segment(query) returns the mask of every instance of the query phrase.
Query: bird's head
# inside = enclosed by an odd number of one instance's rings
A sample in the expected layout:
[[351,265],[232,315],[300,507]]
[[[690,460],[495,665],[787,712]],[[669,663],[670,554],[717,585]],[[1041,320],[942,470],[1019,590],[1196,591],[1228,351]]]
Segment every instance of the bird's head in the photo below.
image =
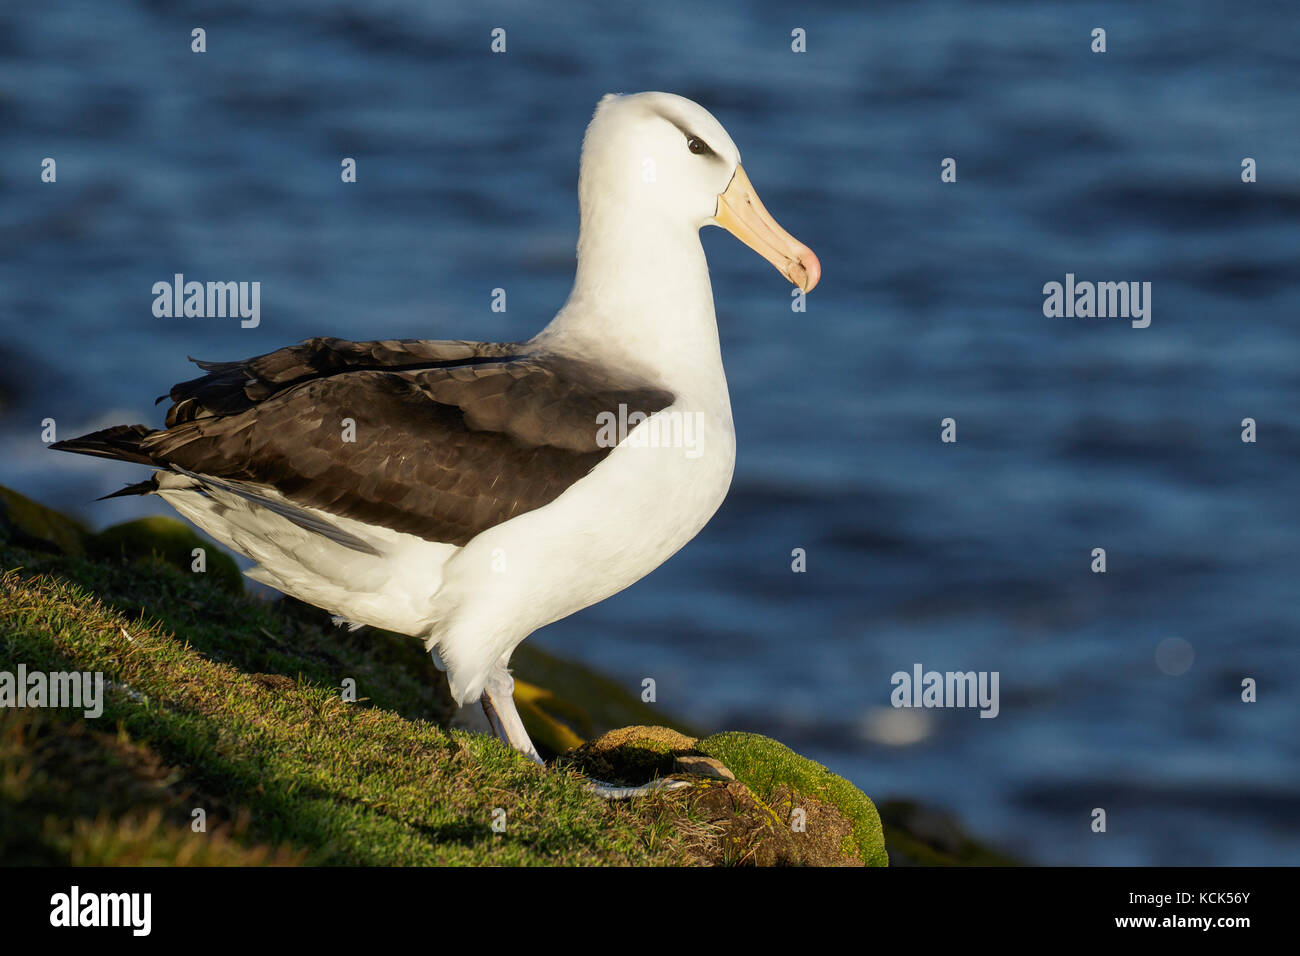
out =
[[706,225],[720,225],[774,265],[783,276],[807,293],[820,281],[820,263],[813,252],[783,229],[765,209],[741,164],[740,153],[728,133],[708,111],[691,100],[669,93],[648,92],[628,95],[609,94],[600,101],[583,141],[579,193],[584,221],[612,197],[631,218],[622,228],[659,224],[697,229]]

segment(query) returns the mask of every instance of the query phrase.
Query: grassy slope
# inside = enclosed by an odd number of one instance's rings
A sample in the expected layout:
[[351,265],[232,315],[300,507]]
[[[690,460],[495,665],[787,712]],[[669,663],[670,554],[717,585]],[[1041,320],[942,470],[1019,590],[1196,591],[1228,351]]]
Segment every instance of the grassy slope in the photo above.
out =
[[[573,770],[541,771],[490,737],[445,729],[453,711],[443,680],[417,641],[368,628],[354,634],[330,626],[324,613],[290,601],[272,603],[243,594],[229,557],[211,548],[205,574],[190,571],[191,547],[205,544],[177,522],[150,518],[92,536],[76,522],[0,487],[0,669],[103,671],[110,684],[101,718],[83,721],[80,711],[0,709],[0,862],[98,864],[669,864],[838,858],[834,846],[813,858],[770,828],[772,784],[789,784],[809,795],[834,795],[848,857],[884,863],[876,808],[859,790],[774,742],[750,735],[717,735],[699,743],[704,752],[711,741],[744,783],[680,792],[612,805],[587,795]],[[535,741],[556,754],[618,726],[662,723],[662,714],[598,674],[524,644],[516,655],[517,700]],[[894,861],[937,864],[1006,862],[971,840],[945,846],[902,820],[910,805],[883,823]],[[355,680],[357,702],[345,703],[340,688]],[[196,808],[206,813],[206,832],[191,829]],[[504,831],[491,826],[504,810]]]
[[[151,840],[161,861],[214,842],[188,829],[194,807],[206,809],[209,830],[219,830],[230,862],[288,861],[372,864],[493,863],[674,863],[672,829],[586,795],[575,775],[541,772],[489,737],[441,729],[434,721],[447,711],[421,673],[425,661],[418,644],[374,635],[364,643],[297,619],[295,614],[247,597],[215,594],[209,582],[155,559],[118,564],[4,547],[0,551],[6,573],[0,586],[0,669],[101,670],[112,683],[101,719],[85,722],[69,711],[0,711],[0,841],[6,862],[92,862],[118,858],[113,846],[125,846],[132,861]],[[356,679],[358,704],[344,703],[339,687],[345,677]],[[491,829],[495,809],[505,810],[505,832]],[[413,667],[389,666],[410,651]]]

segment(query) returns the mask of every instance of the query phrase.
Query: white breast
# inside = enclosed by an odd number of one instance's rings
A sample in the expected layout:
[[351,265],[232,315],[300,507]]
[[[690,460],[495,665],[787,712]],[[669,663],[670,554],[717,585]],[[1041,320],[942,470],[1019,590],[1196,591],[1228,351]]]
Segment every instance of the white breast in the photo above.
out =
[[730,410],[675,403],[633,428],[604,461],[550,504],[481,533],[442,566],[442,586],[435,600],[438,616],[428,640],[448,666],[453,695],[459,700],[472,698],[491,668],[534,630],[617,593],[658,567],[702,529],[724,500],[733,474],[736,445]]

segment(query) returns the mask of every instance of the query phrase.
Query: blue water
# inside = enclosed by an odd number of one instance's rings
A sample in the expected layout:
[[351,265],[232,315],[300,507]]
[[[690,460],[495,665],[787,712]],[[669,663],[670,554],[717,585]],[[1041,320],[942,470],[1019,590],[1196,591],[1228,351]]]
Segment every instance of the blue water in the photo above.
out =
[[[655,677],[660,706],[701,726],[765,731],[826,763],[877,797],[912,796],[954,810],[974,832],[1038,862],[1106,864],[1300,863],[1300,625],[1298,528],[1300,225],[1300,22],[1292,2],[1104,4],[905,2],[859,5],[756,3],[744,11],[668,1],[621,10],[606,5],[293,2],[198,4],[57,2],[0,9],[0,370],[4,375],[0,480],[105,525],[150,511],[149,501],[90,502],[140,471],[46,451],[38,423],[52,416],[64,437],[111,422],[160,421],[151,399],[193,372],[184,357],[241,358],[312,336],[519,339],[533,334],[563,301],[572,275],[578,138],[604,92],[669,89],[699,100],[726,125],[770,211],[820,255],[825,275],[803,315],[790,312],[788,287],[770,267],[718,229],[705,233],[740,444],[734,488],[720,513],[694,543],[640,585],[533,638],[637,686]],[[928,669],[999,671],[1002,712],[889,710],[890,675],[920,662]],[[153,318],[151,285],[174,275],[262,282],[262,323]],[[1152,324],[1043,317],[1041,287],[1070,272],[1082,279],[1152,281]],[[1168,637],[1188,642],[1195,662],[1178,677],[1157,666],[1156,647]],[[341,157],[358,159],[358,184],[339,183]],[[1094,26],[1107,28],[1109,53],[1088,51]],[[58,184],[38,181],[43,157],[57,158]],[[208,30],[207,54],[188,51],[193,26]],[[491,28],[507,29],[507,54],[489,53]],[[958,183],[939,182],[939,161],[957,158]],[[943,417],[958,420],[958,443],[938,441]],[[1107,548],[1108,573],[1089,572],[1092,548]],[[1089,832],[1092,808],[1107,809],[1108,833]],[[1258,160],[1258,183],[1240,183],[1244,156]],[[508,289],[509,312],[490,311],[492,288]],[[1240,442],[1242,418],[1258,420],[1259,442]],[[1258,680],[1258,703],[1240,702],[1242,678]],[[792,28],[807,30],[808,53],[789,51]],[[791,573],[791,549],[807,549],[808,572]]]

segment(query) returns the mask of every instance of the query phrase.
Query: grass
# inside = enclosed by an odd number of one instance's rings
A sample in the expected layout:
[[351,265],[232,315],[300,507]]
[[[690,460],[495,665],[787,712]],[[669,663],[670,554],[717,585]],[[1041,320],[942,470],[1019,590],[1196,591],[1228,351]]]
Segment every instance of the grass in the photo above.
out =
[[[0,856],[7,864],[384,865],[629,865],[886,863],[881,822],[872,801],[846,781],[768,738],[724,733],[701,739],[662,727],[662,714],[607,678],[527,644],[516,652],[517,702],[528,729],[543,751],[567,757],[544,771],[487,735],[456,730],[446,684],[417,640],[369,628],[353,633],[330,625],[326,613],[291,600],[271,602],[244,592],[229,557],[171,518],[150,518],[92,534],[82,524],[0,487],[0,671],[101,671],[107,682],[102,716],[86,720],[80,710],[0,708]],[[676,757],[692,753],[718,757],[738,777],[628,802],[609,803],[588,794],[578,771],[645,778],[674,771]],[[901,860],[935,865],[1001,861],[973,840],[953,847],[909,829],[904,817],[929,818],[909,802],[884,829]],[[195,547],[208,548],[206,572],[194,572]],[[806,833],[790,826],[796,810],[808,816]]]
[[[255,599],[224,594],[216,601],[211,584],[159,560],[109,563],[3,547],[0,557],[9,570],[0,581],[0,669],[103,671],[110,684],[102,717],[92,722],[65,711],[0,711],[0,850],[7,862],[99,862],[143,859],[178,862],[302,862],[316,864],[638,864],[678,862],[677,836],[666,819],[648,831],[635,814],[587,795],[575,774],[541,771],[490,737],[441,728],[447,705],[421,673],[425,658],[417,642],[409,641],[413,667],[391,665],[409,655],[388,636],[361,643]],[[345,677],[356,679],[359,702],[345,704],[340,688]],[[191,829],[194,809],[205,809],[209,833],[197,836]],[[505,832],[493,831],[494,811],[505,810]]]

